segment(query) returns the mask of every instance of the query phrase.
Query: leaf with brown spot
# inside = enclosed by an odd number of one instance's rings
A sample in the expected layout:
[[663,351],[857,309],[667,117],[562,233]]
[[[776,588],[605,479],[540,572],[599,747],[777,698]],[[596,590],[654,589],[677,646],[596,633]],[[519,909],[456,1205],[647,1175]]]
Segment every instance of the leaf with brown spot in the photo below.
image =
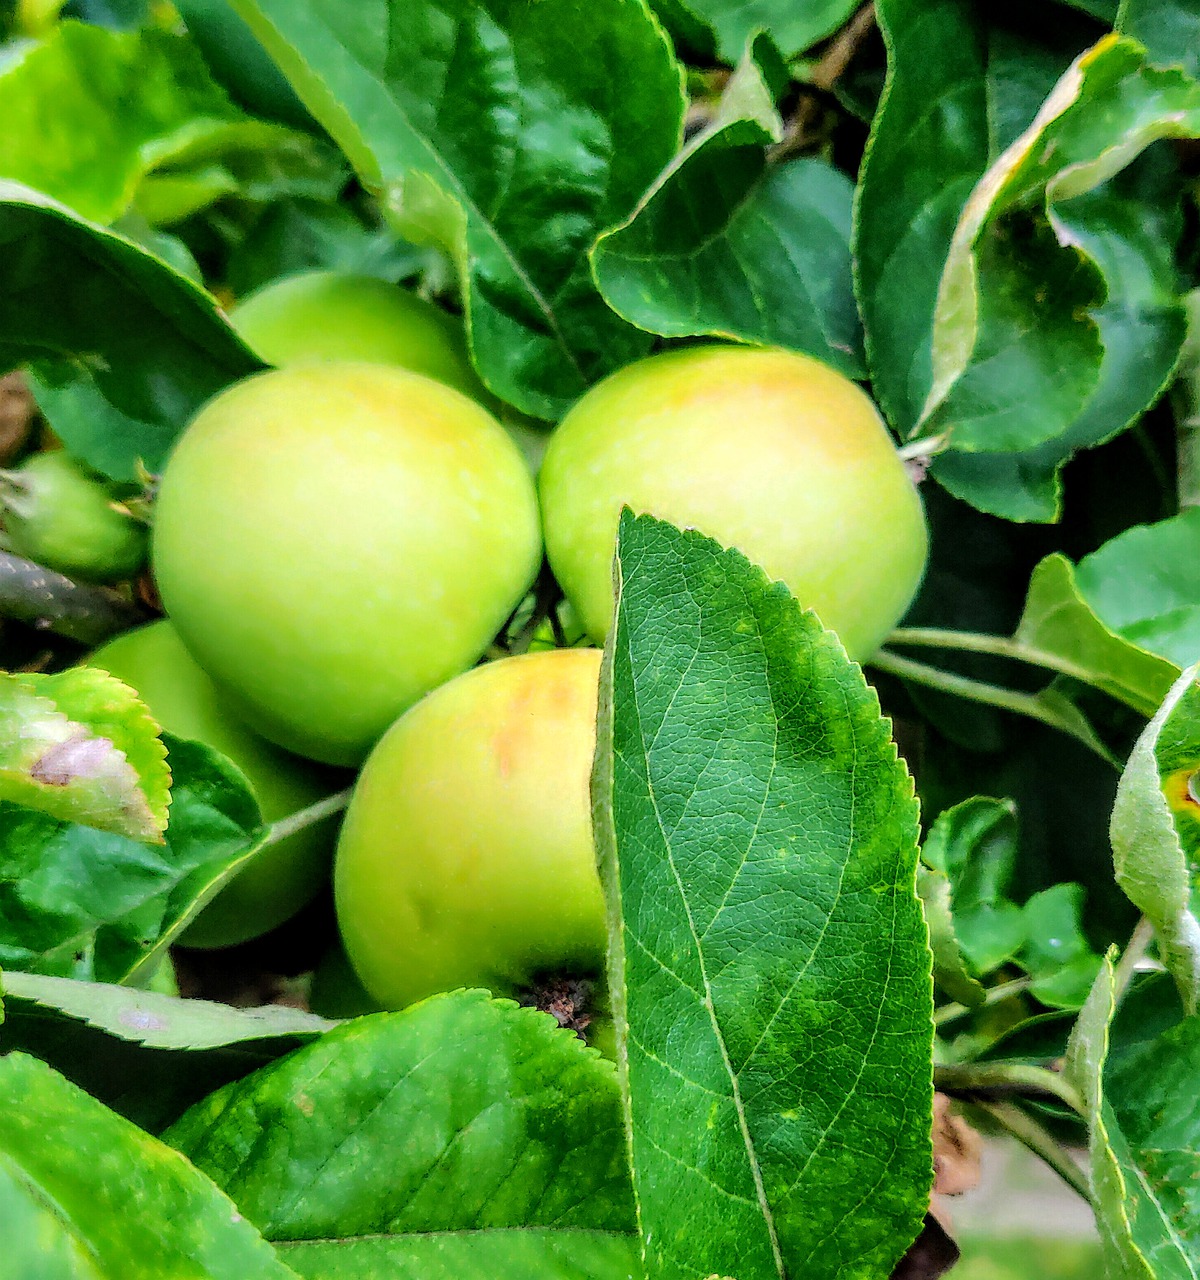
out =
[[80,668],[50,675],[0,673],[0,799],[38,810],[55,817],[146,842],[162,843],[170,795],[170,774],[158,726],[132,690],[102,671]]

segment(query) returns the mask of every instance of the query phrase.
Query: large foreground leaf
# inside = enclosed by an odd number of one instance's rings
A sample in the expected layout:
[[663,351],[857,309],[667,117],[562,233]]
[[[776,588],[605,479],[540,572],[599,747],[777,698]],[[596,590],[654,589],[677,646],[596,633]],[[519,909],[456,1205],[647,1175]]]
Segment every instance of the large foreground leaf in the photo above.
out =
[[127,239],[84,220],[34,190],[0,180],[0,369],[45,360],[71,363],[129,423],[119,449],[97,440],[68,441],[73,450],[115,478],[132,479],[140,458],[152,471],[160,467],[171,444],[199,405],[228,384],[262,367],[219,313],[215,301],[197,285]]
[[530,1276],[574,1249],[582,1275],[624,1280],[631,1272],[633,1214],[615,1077],[610,1065],[543,1014],[489,998],[481,991],[434,997],[400,1014],[380,1014],[346,1023],[306,1048],[197,1104],[166,1136],[237,1201],[242,1211],[308,1276],[422,1275],[422,1267],[459,1265],[463,1280],[520,1272],[492,1269],[517,1231],[530,1232],[517,1260],[528,1264]]
[[922,1226],[930,1182],[931,961],[916,891],[917,817],[911,780],[898,760],[875,696],[833,635],[745,558],[701,536],[625,512],[619,538],[620,599],[605,664],[595,787],[596,821],[610,914],[610,980],[647,1273],[657,1277],[873,1277],[886,1275]]
[[183,1158],[111,1112],[41,1063],[20,1053],[0,1058],[0,1187],[0,1230],[5,1244],[0,1273],[15,1280],[162,1280],[167,1276],[201,1280],[286,1280],[292,1274],[229,1200]]
[[368,187],[378,190],[408,236],[437,241],[451,252],[460,268],[472,353],[486,383],[499,397],[536,416],[556,419],[592,381],[647,351],[649,339],[610,312],[595,288],[585,255],[599,232],[623,220],[678,146],[683,106],[680,71],[660,30],[638,0],[484,0],[399,0],[347,7],[340,0],[232,0],[312,112],[341,146]]

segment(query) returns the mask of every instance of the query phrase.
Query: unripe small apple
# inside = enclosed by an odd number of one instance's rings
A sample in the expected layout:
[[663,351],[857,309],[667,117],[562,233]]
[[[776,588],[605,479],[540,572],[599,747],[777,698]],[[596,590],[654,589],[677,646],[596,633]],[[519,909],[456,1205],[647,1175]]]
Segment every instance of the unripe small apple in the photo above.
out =
[[117,582],[138,572],[147,558],[148,528],[125,509],[114,486],[88,470],[60,450],[35,454],[18,467],[0,474],[0,510],[9,544],[16,553],[63,574],[93,582]]
[[333,362],[295,366],[250,377],[208,402],[179,439],[163,473],[155,509],[153,563],[164,605],[190,652],[231,697],[250,726],[283,747],[329,764],[357,764],[393,720],[419,697],[476,662],[532,582],[542,559],[539,518],[533,482],[519,452],[497,422],[475,402],[430,378],[382,365]]
[[[190,656],[169,621],[159,621],[123,634],[95,650],[88,658],[88,665],[105,670],[135,690],[163,729],[179,737],[196,740],[224,754],[244,773],[256,795],[265,821],[271,822],[312,805],[343,785],[340,776],[286,753],[259,737],[238,720],[218,689]],[[227,947],[271,931],[310,901],[328,878],[337,821],[329,818],[262,849],[194,920],[179,941],[194,947]]]
[[597,650],[558,650],[487,662],[434,691],[400,718],[371,754],[358,781],[338,845],[334,877],[338,920],[347,952],[366,989],[384,1006],[398,1009],[437,991],[476,985],[509,994],[552,972],[599,976],[603,968],[606,938],[605,916],[592,839],[589,782],[594,749],[600,658]]
[[612,558],[622,506],[698,530],[741,551],[782,582],[840,636],[852,658],[868,658],[907,609],[920,583],[928,550],[922,504],[874,404],[853,382],[812,358],[792,353],[746,347],[705,345],[658,354],[620,370],[594,387],[571,409],[550,440],[539,479],[547,553],[557,579],[593,639],[603,640],[613,613]]

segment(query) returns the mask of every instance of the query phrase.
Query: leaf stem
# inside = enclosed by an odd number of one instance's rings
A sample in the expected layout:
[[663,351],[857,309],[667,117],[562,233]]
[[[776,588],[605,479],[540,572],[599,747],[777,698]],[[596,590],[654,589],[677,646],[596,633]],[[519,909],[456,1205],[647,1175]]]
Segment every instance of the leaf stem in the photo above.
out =
[[975,1105],[1003,1127],[1009,1134],[1041,1159],[1090,1205],[1095,1206],[1086,1173],[1049,1131],[1020,1106],[1010,1102],[974,1101]]
[[92,646],[147,620],[147,615],[134,603],[116,591],[80,583],[7,551],[0,551],[0,616],[8,617]]
[[941,1092],[974,1100],[980,1097],[1032,1096],[1053,1097],[1079,1114],[1084,1115],[1084,1103],[1079,1094],[1060,1072],[1020,1062],[975,1062],[954,1064],[934,1064],[934,1084]]
[[326,797],[306,808],[277,820],[269,825],[263,844],[269,845],[278,843],[294,834],[343,810],[348,806],[354,790],[352,786]]
[[1041,701],[1038,697],[967,677],[909,659],[882,648],[869,660],[868,665],[887,673],[934,689],[1032,718],[1069,735],[1088,746],[1110,765],[1115,763],[1103,746],[1082,735],[1074,724]]
[[945,450],[949,443],[949,432],[943,432],[936,435],[918,438],[910,441],[898,447],[897,452],[902,461],[910,461],[918,459],[930,458]]
[[1155,935],[1154,927],[1146,917],[1142,916],[1135,927],[1128,943],[1121,955],[1114,973],[1114,1005],[1119,1004],[1129,986]]
[[982,1003],[974,1007],[956,1003],[948,1003],[936,1009],[933,1018],[935,1026],[940,1026],[1024,992],[1030,988],[1032,980],[1026,976],[987,989]]
[[1177,455],[1177,489],[1178,503],[1181,510],[1200,505],[1200,290],[1194,290],[1185,298],[1188,314],[1188,331],[1170,398],[1176,425]]
[[888,643],[984,654],[1011,659],[1061,674],[1091,684],[1097,678],[1094,673],[1064,657],[1029,646],[1015,638],[989,634],[933,628],[914,628],[897,628],[888,637]]

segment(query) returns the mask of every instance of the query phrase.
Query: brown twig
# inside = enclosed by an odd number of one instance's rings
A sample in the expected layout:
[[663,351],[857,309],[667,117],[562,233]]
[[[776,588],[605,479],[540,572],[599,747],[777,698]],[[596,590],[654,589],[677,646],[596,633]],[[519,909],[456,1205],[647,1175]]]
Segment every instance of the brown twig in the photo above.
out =
[[9,552],[0,552],[0,616],[11,618],[89,645],[94,645],[145,620],[146,616],[139,607],[114,590],[82,584]]
[[828,95],[848,68],[876,22],[874,3],[870,2],[861,7],[849,22],[835,35],[807,78],[808,85],[817,92],[803,93],[794,113],[787,123],[783,139],[772,150],[772,159],[778,162],[806,150],[812,141],[810,135],[822,112],[821,95]]

